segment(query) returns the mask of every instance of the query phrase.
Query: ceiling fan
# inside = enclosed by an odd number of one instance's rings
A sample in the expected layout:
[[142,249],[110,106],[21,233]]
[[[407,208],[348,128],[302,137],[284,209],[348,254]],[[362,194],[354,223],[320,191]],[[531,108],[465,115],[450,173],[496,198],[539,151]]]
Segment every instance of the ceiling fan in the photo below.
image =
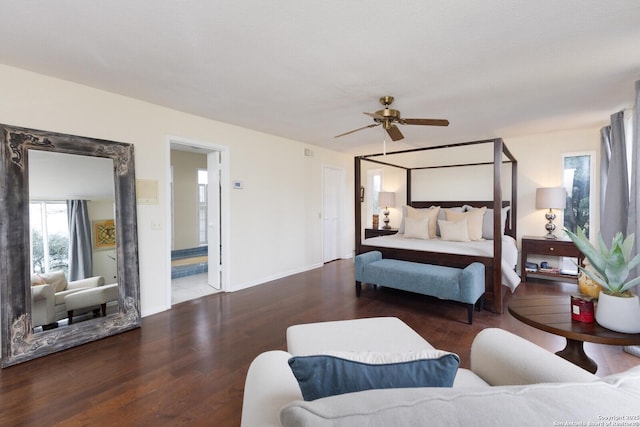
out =
[[407,118],[407,119],[401,118],[400,111],[388,107],[394,102],[394,96],[384,96],[378,100],[385,108],[374,113],[363,112],[363,114],[372,117],[375,123],[335,136],[335,138],[341,137],[361,130],[382,125],[389,136],[393,141],[397,141],[405,138],[396,124],[409,125],[449,126],[449,121],[445,119]]

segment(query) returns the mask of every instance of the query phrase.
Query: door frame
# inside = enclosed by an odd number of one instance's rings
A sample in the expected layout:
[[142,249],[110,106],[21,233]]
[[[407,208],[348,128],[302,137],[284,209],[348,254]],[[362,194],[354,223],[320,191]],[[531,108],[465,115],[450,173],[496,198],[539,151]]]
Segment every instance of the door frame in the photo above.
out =
[[[223,249],[220,257],[221,263],[220,289],[224,292],[231,292],[230,281],[230,186],[230,171],[230,151],[228,146],[215,143],[170,135],[166,137],[165,148],[165,161],[166,167],[165,176],[169,177],[171,172],[171,164],[170,160],[172,143],[187,146],[196,147],[204,150],[207,154],[214,151],[219,152],[220,156],[220,242]],[[166,287],[167,303],[171,308],[171,237],[173,232],[171,199],[170,195],[171,187],[170,178],[166,182],[165,215],[168,220],[166,229],[167,249],[165,256],[165,262],[167,278]]]

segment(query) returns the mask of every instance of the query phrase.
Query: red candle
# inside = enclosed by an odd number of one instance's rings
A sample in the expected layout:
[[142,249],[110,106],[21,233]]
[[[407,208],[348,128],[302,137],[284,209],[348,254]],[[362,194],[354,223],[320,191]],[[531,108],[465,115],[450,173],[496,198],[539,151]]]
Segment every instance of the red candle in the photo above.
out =
[[571,314],[572,320],[580,322],[589,323],[594,322],[594,304],[592,298],[587,296],[579,295],[571,295]]

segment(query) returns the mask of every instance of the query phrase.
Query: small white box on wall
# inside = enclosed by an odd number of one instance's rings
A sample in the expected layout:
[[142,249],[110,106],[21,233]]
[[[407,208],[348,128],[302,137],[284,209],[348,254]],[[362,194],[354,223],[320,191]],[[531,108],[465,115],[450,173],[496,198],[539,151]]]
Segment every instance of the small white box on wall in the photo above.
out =
[[136,179],[136,191],[137,203],[140,205],[156,205],[159,203],[158,196],[158,180],[154,180]]
[[233,181],[232,182],[232,188],[235,189],[242,189],[244,188],[243,183],[244,182],[239,180],[235,180]]

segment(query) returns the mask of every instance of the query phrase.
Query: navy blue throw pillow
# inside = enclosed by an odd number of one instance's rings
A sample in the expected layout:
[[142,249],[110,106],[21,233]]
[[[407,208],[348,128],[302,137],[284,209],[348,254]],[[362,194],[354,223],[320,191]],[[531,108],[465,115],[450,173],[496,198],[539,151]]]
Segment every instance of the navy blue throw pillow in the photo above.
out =
[[329,355],[298,356],[290,358],[288,362],[299,384],[304,400],[309,401],[329,396],[374,389],[424,387],[452,387],[459,365],[459,357],[452,353],[447,353],[437,358],[421,359],[392,363],[370,364]]

